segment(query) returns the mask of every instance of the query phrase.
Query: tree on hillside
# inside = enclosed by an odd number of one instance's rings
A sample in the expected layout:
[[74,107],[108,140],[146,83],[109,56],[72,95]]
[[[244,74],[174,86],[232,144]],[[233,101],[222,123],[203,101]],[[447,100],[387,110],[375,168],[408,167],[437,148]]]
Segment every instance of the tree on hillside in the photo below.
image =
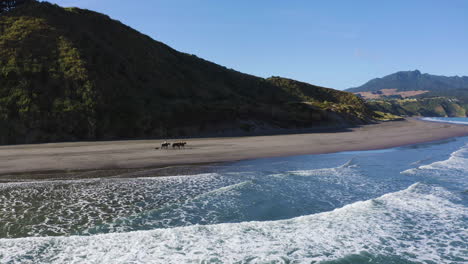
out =
[[35,0],[0,0],[0,14],[7,12],[15,8],[28,2],[31,2]]

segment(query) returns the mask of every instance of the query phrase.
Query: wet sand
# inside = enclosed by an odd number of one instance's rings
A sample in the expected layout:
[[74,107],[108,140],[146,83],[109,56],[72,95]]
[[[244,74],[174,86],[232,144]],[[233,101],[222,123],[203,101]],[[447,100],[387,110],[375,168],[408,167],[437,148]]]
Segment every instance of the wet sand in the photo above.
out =
[[386,122],[353,128],[348,131],[333,132],[246,137],[220,138],[180,139],[189,142],[185,149],[177,149],[159,150],[155,148],[160,146],[162,140],[145,140],[90,142],[62,143],[4,146],[0,146],[0,175],[7,177],[12,174],[47,172],[56,172],[76,174],[70,172],[95,170],[138,171],[144,168],[154,168],[166,166],[186,164],[197,164],[234,161],[258,158],[310,154],[318,154],[347,151],[379,149],[433,141],[462,136],[468,136],[468,126],[422,121],[411,119],[402,121]]

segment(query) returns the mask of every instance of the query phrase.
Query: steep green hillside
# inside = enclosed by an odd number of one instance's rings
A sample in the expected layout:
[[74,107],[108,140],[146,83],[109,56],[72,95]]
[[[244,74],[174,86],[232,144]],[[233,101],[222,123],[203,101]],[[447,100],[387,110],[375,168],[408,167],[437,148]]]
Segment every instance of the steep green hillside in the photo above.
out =
[[[283,86],[278,82],[264,79],[234,71],[188,54],[181,53],[99,13],[73,8],[66,9],[47,3],[32,2],[0,15],[0,144],[80,140],[157,137],[191,136],[221,132],[227,130],[251,130],[258,124],[264,127],[305,127],[321,125],[341,125],[366,121],[370,118],[361,102],[353,111],[335,111],[324,101],[333,102],[336,109],[341,103],[325,93],[315,93],[316,87],[302,85],[297,92]],[[303,93],[315,102],[324,102],[323,107],[304,103]],[[350,100],[359,100],[349,93],[337,92]]]
[[318,108],[327,110],[339,113],[347,117],[347,119],[365,119],[372,114],[371,113],[362,99],[350,93],[317,86],[302,82],[285,78],[277,77],[273,77],[266,79],[271,83],[281,88],[286,92],[298,98],[303,102],[306,102]]

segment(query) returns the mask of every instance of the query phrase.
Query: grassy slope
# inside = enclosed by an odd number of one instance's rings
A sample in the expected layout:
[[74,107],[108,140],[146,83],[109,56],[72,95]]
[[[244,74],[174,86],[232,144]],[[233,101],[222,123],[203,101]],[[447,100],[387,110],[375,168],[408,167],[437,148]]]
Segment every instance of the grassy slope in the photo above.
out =
[[332,89],[321,87],[298,81],[279,77],[271,77],[266,80],[271,83],[282,88],[286,92],[295,96],[304,102],[305,102],[320,109],[336,112],[341,114],[349,119],[360,119],[364,120],[373,114],[368,109],[365,101],[351,93],[344,92]]
[[427,90],[430,92],[415,96],[407,100],[401,100],[388,98],[379,100],[373,100],[369,102],[370,107],[377,111],[389,112],[397,115],[418,116],[448,116],[452,117],[456,116],[467,117],[468,109],[468,77],[460,77],[456,76],[452,77],[441,76],[426,74],[422,74],[418,71],[409,71],[405,72],[399,72],[380,78],[374,79],[359,87],[348,89],[349,92],[368,91],[377,91],[383,89],[398,89],[399,91],[420,90]]
[[[222,123],[236,129],[243,120],[253,120],[280,127],[299,127],[338,122],[341,113],[352,122],[364,122],[368,117],[365,106],[353,95],[342,92],[314,93],[323,88],[301,85],[298,91],[289,89],[277,80],[267,80],[228,69],[192,55],[181,53],[134,30],[102,14],[80,9],[66,9],[46,3],[32,3],[0,16],[0,144],[13,143],[62,141],[67,140],[161,137],[198,134],[215,130]],[[337,111],[337,114],[330,115],[334,110],[326,105],[316,104],[324,101],[333,102],[337,110],[342,101],[345,105],[359,104],[353,111]],[[292,105],[291,102],[304,101],[303,94],[312,98],[316,105]]]
[[461,101],[456,99],[451,99],[443,97],[438,97],[434,98],[413,99],[393,100],[375,100],[369,102],[370,108],[376,111],[386,112],[398,115],[411,116],[448,117],[466,117],[468,114],[468,106]]

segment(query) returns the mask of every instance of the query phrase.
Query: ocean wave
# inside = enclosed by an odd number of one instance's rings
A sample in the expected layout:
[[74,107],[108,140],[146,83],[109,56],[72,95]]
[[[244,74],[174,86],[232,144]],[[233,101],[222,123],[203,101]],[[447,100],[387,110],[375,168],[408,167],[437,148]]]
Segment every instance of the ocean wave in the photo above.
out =
[[111,177],[99,178],[101,177],[86,179],[69,179],[37,180],[32,180],[14,181],[10,182],[0,183],[0,189],[15,187],[29,187],[37,185],[47,185],[76,184],[84,184],[102,182],[119,182],[133,180],[165,181],[164,180],[168,181],[183,180],[187,177],[216,177],[220,175],[217,173],[204,173],[192,175],[175,175],[171,176],[137,177],[143,174],[147,174],[149,170],[148,171],[136,172],[121,174]]
[[421,120],[433,122],[447,123],[458,124],[468,125],[468,121],[456,120],[452,120],[442,119],[426,117],[427,118],[421,118]]
[[226,215],[225,210],[229,210],[231,218],[234,213],[241,214],[238,209],[239,205],[238,201],[234,201],[235,197],[241,195],[240,190],[252,184],[252,181],[246,181],[222,187],[198,195],[182,202],[168,204],[160,208],[155,209],[143,212],[141,214],[128,217],[119,218],[110,223],[105,224],[93,227],[82,232],[92,234],[114,232],[126,232],[138,230],[145,230],[159,228],[166,228],[180,226],[185,226],[197,224],[211,224],[221,222],[220,217]]
[[323,190],[321,191],[331,192],[329,197],[335,196],[336,199],[341,200],[338,196],[343,196],[344,193],[338,192],[336,196],[331,193],[341,190],[354,190],[357,188],[361,188],[373,186],[370,190],[370,192],[384,193],[382,184],[375,181],[374,179],[370,178],[358,170],[359,166],[354,158],[337,167],[324,168],[307,170],[302,170],[290,171],[285,174],[285,176],[296,176],[307,178],[311,177],[314,185],[321,184],[331,184],[334,186],[332,190]]
[[440,180],[453,180],[453,181],[466,186],[468,178],[468,144],[464,145],[464,146],[450,154],[449,158],[445,160],[439,161],[409,169],[401,172],[401,174],[416,175],[437,177]]
[[358,167],[353,158],[344,164],[336,167],[328,168],[319,168],[321,169],[304,170],[290,171],[287,173],[300,176],[314,176],[327,174],[338,175],[342,175],[348,173],[352,173],[352,174],[356,173],[351,169]]
[[88,236],[0,239],[0,261],[8,263],[96,263],[202,263],[206,262],[223,263],[307,262],[312,263],[329,260],[334,260],[362,252],[371,255],[401,256],[410,261],[431,261],[437,263],[461,263],[467,260],[462,258],[466,240],[465,225],[463,218],[468,216],[467,208],[451,201],[452,194],[443,188],[417,183],[401,191],[387,194],[375,199],[356,202],[332,211],[277,221],[230,223],[202,226],[198,225],[164,229]]
[[153,209],[163,207],[167,204],[183,202],[204,193],[235,183],[235,179],[226,178],[215,173],[186,176],[179,176],[124,179],[126,178],[47,181],[12,183],[0,184],[0,213],[2,222],[7,223],[0,226],[0,237],[7,238],[30,236],[55,236],[71,234],[83,234],[92,227],[110,223],[119,218],[134,216]]

